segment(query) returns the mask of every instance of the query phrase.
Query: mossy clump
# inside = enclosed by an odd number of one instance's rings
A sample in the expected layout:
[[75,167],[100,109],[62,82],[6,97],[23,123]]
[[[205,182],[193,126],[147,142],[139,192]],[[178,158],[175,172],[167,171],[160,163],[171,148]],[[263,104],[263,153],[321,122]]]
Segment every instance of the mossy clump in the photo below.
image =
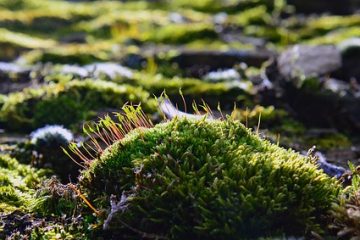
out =
[[28,35],[21,33],[10,31],[4,28],[0,28],[0,46],[2,49],[0,56],[0,59],[5,60],[12,60],[19,56],[22,53],[27,50],[34,49],[44,49],[56,46],[56,41],[39,38]]
[[143,40],[158,43],[176,44],[187,43],[197,40],[202,39],[211,39],[213,40],[218,38],[218,35],[214,29],[211,25],[203,24],[173,24],[169,25],[159,28],[161,29],[156,30]]
[[118,85],[114,83],[98,80],[93,80],[89,79],[84,81],[76,80],[66,83],[52,84],[36,89],[29,88],[19,92],[10,94],[3,105],[0,112],[0,118],[8,129],[20,131],[32,130],[43,126],[47,124],[59,124],[67,127],[77,123],[82,120],[86,120],[95,115],[95,111],[108,108],[121,108],[127,101],[136,104],[141,103],[144,110],[151,113],[156,111],[156,101],[150,98],[150,94],[140,88],[124,85]]
[[58,216],[65,215],[69,217],[74,215],[78,201],[77,194],[67,185],[62,185],[57,178],[53,176],[52,178],[45,180],[40,188],[36,192],[32,207],[32,211],[40,215],[47,216],[54,215]]
[[333,200],[337,197],[340,187],[335,179],[330,178],[317,168],[312,158],[303,156],[291,150],[286,150],[260,138],[242,125],[239,121],[227,120],[192,120],[184,118],[176,118],[168,122],[159,124],[152,128],[137,128],[112,145],[81,174],[80,181],[81,191],[88,196],[98,210],[109,210],[109,200],[111,204],[111,212],[104,224],[105,228],[111,230],[115,236],[127,236],[131,239],[146,236],[162,237],[172,239],[236,239],[283,234],[304,235],[306,231],[315,228],[320,216],[328,210]]
[[350,172],[350,178],[350,182],[349,186],[344,189],[337,202],[333,204],[331,212],[332,219],[329,229],[335,233],[339,239],[358,239],[360,236],[360,166],[355,167],[352,163],[349,164]]
[[44,173],[43,173],[23,164],[19,164],[16,159],[10,157],[6,155],[0,155],[0,213],[7,213],[16,210],[24,210],[28,208],[32,203],[33,198],[32,198],[36,188],[37,188],[42,180]]
[[351,147],[352,144],[350,140],[346,135],[339,133],[334,132],[336,133],[331,133],[323,134],[322,136],[314,137],[307,137],[306,140],[308,146],[314,146],[314,145],[321,150],[327,150],[343,148],[347,148]]

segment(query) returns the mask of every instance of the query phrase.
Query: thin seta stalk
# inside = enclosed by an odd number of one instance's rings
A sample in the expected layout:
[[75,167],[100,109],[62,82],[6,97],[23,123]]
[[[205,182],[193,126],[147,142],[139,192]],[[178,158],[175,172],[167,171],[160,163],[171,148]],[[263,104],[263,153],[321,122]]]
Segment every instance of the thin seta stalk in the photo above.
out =
[[90,143],[84,143],[78,144],[74,142],[69,144],[68,149],[62,148],[65,154],[78,165],[83,168],[88,168],[92,161],[101,155],[107,147],[111,146],[114,143],[124,138],[127,133],[137,128],[152,128],[153,124],[149,118],[145,114],[142,110],[140,105],[136,106],[126,105],[122,108],[123,113],[113,113],[113,118],[108,115],[99,119],[99,122],[83,125],[83,132],[88,138]]

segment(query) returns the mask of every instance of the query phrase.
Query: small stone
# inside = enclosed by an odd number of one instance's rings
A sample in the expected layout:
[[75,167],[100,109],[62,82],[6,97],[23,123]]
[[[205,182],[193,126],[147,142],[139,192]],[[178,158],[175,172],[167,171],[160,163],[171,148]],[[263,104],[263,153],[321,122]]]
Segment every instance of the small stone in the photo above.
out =
[[282,76],[288,79],[300,79],[312,77],[318,77],[322,75],[330,73],[340,68],[342,63],[340,51],[334,46],[330,45],[313,46],[303,45],[295,45],[284,52],[280,55],[277,61],[279,70]]
[[340,43],[338,46],[341,52],[341,55],[343,64],[341,70],[341,75],[340,75],[344,80],[348,80],[352,78],[356,78],[356,79],[360,80],[360,67],[359,69],[360,61],[360,38],[351,38]]

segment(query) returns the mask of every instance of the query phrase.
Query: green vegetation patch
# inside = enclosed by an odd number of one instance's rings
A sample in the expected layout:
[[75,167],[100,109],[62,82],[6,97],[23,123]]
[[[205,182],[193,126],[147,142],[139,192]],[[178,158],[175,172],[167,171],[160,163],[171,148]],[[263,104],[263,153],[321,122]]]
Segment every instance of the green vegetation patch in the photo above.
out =
[[40,171],[36,171],[36,170],[26,165],[20,164],[14,159],[6,155],[0,155],[0,213],[7,213],[19,209],[23,210],[30,206],[32,202],[32,198],[35,191],[34,189],[40,184],[43,175]]
[[[290,150],[286,150],[261,139],[252,133],[239,122],[231,120],[192,120],[184,118],[180,119],[176,118],[169,122],[157,125],[149,129],[139,128],[133,131],[107,149],[100,158],[93,161],[88,170],[84,171],[80,179],[80,187],[98,209],[109,210],[109,201],[112,194],[112,210],[104,226],[122,237],[126,235],[135,238],[141,233],[173,239],[237,239],[273,235],[284,233],[303,235],[306,230],[314,229],[320,215],[326,212],[337,195],[340,188],[336,180],[330,178],[317,168],[312,158],[302,156]],[[116,205],[116,197],[120,200]]]
[[143,40],[158,43],[162,43],[173,44],[186,43],[191,42],[195,40],[206,39],[217,39],[218,35],[215,31],[212,25],[205,24],[171,24],[173,25],[168,25],[155,30],[147,36]]
[[48,124],[60,124],[66,126],[70,126],[82,120],[86,120],[94,115],[94,111],[109,108],[119,109],[126,103],[142,104],[143,109],[150,113],[156,112],[156,101],[150,98],[149,94],[140,88],[124,85],[118,85],[114,83],[98,80],[93,80],[89,79],[82,81],[76,80],[66,83],[52,84],[36,89],[31,88],[15,93],[10,94],[1,108],[0,117],[1,121],[6,125],[6,128],[20,131],[24,131],[38,128]]

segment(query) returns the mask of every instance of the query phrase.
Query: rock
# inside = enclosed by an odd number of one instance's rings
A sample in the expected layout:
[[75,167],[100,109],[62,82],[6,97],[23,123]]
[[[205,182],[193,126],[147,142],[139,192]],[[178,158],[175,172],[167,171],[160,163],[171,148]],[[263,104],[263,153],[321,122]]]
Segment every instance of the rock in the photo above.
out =
[[277,61],[278,65],[278,69],[281,75],[287,79],[316,77],[333,72],[341,67],[341,55],[339,50],[335,46],[327,45],[315,46],[299,45],[295,45],[284,52],[280,55]]
[[75,65],[66,65],[68,64],[61,66],[60,70],[59,70],[61,74],[70,74],[79,77],[84,78],[89,76],[89,71],[83,67]]
[[72,65],[65,65],[61,66],[60,70],[59,70],[61,74],[71,74],[82,78],[91,77],[101,78],[101,77],[105,76],[111,79],[113,79],[117,77],[130,78],[134,75],[133,74],[131,70],[119,64],[111,62],[106,62],[102,63],[95,63],[84,66]]
[[32,84],[31,77],[30,79],[31,68],[21,66],[14,63],[12,63],[0,62],[0,94],[5,94],[16,91],[19,91],[27,87],[30,87]]
[[318,159],[318,162],[317,162],[320,168],[327,174],[332,177],[340,178],[346,171],[345,168],[336,165],[328,162],[325,156],[320,152],[316,152],[315,155]]
[[127,54],[121,61],[121,63],[125,66],[134,69],[139,69],[143,68],[146,64],[147,61],[145,57],[140,55],[141,54]]
[[189,71],[191,76],[196,77],[202,76],[211,71],[215,71],[219,69],[227,69],[232,68],[235,64],[245,63],[249,66],[259,67],[266,61],[275,56],[274,53],[266,50],[252,51],[240,51],[236,50],[226,51],[216,51],[208,50],[200,51],[184,50],[170,61],[177,63],[181,69],[185,69],[188,73]]
[[210,119],[214,119],[214,117],[211,113],[207,115],[199,115],[183,112],[179,110],[172,104],[170,100],[166,99],[162,101],[161,100],[159,107],[160,111],[169,119],[172,119],[176,117],[180,117],[178,118],[185,117],[191,119],[195,119],[199,120],[205,118]]
[[338,47],[341,51],[342,61],[342,67],[340,71],[340,77],[345,80],[350,80],[348,79],[354,78],[360,80],[360,67],[359,69],[360,63],[360,38],[353,38],[346,40],[339,44]]
[[213,16],[213,20],[214,24],[225,24],[228,19],[228,14],[224,12],[219,12],[221,13],[218,13]]
[[4,133],[4,131],[3,129],[1,133],[0,131],[0,144],[15,144],[19,143],[24,142],[28,139],[26,135],[18,134],[8,133]]
[[177,12],[171,12],[168,17],[171,23],[180,24],[188,22],[189,20],[185,17],[179,13]]
[[204,78],[204,80],[211,82],[226,82],[239,81],[241,78],[240,74],[234,69],[227,69],[225,70],[221,70],[209,72]]
[[328,150],[325,154],[326,158],[329,163],[333,163],[344,168],[348,168],[349,167],[348,164],[349,161],[356,165],[356,166],[360,164],[360,160],[357,155],[356,148],[357,147],[348,147],[350,148],[336,149],[332,149]]
[[82,32],[75,32],[64,36],[60,38],[60,42],[65,43],[85,43],[87,42],[86,37],[86,33]]
[[346,82],[331,78],[326,78],[324,81],[324,89],[326,89],[338,94],[340,96],[345,96],[350,89],[350,85],[346,83]]
[[355,134],[360,133],[360,93],[349,90],[350,86],[344,82],[332,79],[325,80],[317,79],[310,79],[305,81],[301,87],[296,86],[293,82],[288,82],[283,86],[284,94],[282,101],[286,102],[297,114],[299,119],[307,126],[316,127],[332,127],[344,132]]
[[101,77],[101,75],[105,75],[111,79],[118,77],[130,78],[134,75],[133,74],[131,70],[119,64],[115,63],[108,62],[106,63],[96,63],[88,65],[85,66],[85,70],[86,69],[90,72],[96,77]]

